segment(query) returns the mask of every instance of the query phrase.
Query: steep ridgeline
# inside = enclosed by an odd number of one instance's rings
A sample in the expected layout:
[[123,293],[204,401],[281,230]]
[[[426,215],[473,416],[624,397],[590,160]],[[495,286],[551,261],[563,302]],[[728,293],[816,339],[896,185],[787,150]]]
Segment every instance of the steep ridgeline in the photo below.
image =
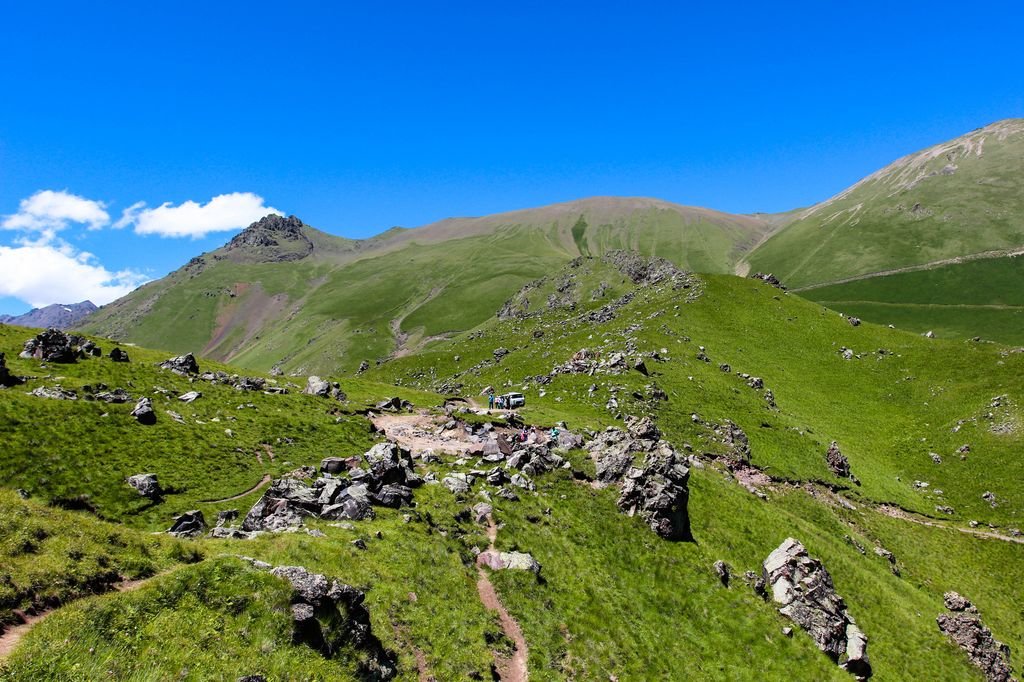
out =
[[828,200],[795,215],[795,220],[749,255],[749,270],[773,273],[801,295],[864,318],[923,333],[933,329],[938,336],[987,338],[1010,343],[1024,343],[1024,302],[1018,294],[1024,281],[1024,260],[1014,257],[1024,250],[1024,119],[1010,119],[991,124],[968,134],[899,159]]
[[429,341],[470,329],[487,320],[504,301],[524,284],[581,255],[599,255],[612,248],[662,256],[680,266],[704,272],[726,272],[774,226],[769,220],[671,204],[654,199],[601,197],[485,217],[450,219],[416,229],[395,228],[371,239],[356,241],[338,238],[308,227],[295,217],[268,216],[244,230],[223,247],[193,259],[182,268],[99,310],[84,326],[90,332],[181,353],[192,351],[254,369],[306,373],[356,369],[361,363],[407,354]]
[[833,197],[797,214],[796,219],[760,246],[749,258],[752,270],[772,272],[790,287],[805,287],[904,268],[944,262],[952,258],[1024,247],[1024,118],[1001,121],[895,161]]

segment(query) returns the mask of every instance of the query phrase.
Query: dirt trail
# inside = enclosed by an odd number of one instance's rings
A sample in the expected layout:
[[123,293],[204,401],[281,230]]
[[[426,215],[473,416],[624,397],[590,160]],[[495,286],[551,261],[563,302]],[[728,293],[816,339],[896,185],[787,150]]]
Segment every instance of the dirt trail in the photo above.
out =
[[412,451],[432,450],[452,454],[463,454],[472,445],[461,428],[442,432],[441,427],[447,419],[442,416],[419,413],[417,414],[382,414],[373,417],[372,422],[377,429],[385,434],[387,438]]
[[[40,622],[46,619],[60,607],[43,611],[39,613],[30,615],[24,615],[22,623],[14,626],[10,626],[0,634],[0,660],[4,659],[10,655],[25,636]],[[167,573],[163,572],[143,579],[125,580],[112,584],[112,590],[121,593],[134,591],[155,578]]]
[[[495,654],[495,667],[501,682],[526,682],[528,678],[527,662],[528,658],[528,647],[519,624],[508,612],[502,604],[483,567],[478,567],[479,576],[477,586],[481,602],[489,610],[498,612],[500,623],[504,633],[515,645],[514,654],[509,658]],[[488,515],[488,523],[487,534],[490,542],[489,549],[494,551],[497,532],[497,527],[492,516]]]
[[1024,537],[1015,537],[987,531],[937,523],[918,517],[900,508],[888,505],[879,505],[875,510],[890,517],[930,527],[956,531],[982,538],[999,540],[1013,543],[1024,544]]
[[1009,249],[995,250],[944,259],[922,264],[890,269],[848,277],[802,287],[790,288],[791,292],[798,293],[834,285],[844,284],[856,281],[902,273],[920,271],[972,261],[1008,257],[1014,257],[1024,255],[1024,247],[1015,247]]
[[270,483],[272,479],[271,474],[265,474],[260,481],[249,489],[235,495],[220,499],[204,500],[200,502],[210,504],[230,501],[242,498],[259,490]]

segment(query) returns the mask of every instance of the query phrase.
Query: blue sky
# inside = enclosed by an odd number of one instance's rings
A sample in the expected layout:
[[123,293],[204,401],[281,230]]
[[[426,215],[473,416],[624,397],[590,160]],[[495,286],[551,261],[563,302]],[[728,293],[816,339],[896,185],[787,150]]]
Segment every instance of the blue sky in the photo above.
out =
[[5,3],[0,25],[0,225],[0,311],[14,314],[59,296],[109,298],[146,279],[162,276],[199,252],[216,248],[253,215],[272,207],[329,232],[359,238],[395,225],[416,226],[454,215],[479,215],[596,195],[643,195],[735,212],[780,211],[817,202],[904,154],[1002,118],[1024,116],[1024,52],[1020,48],[1024,11],[1018,3],[492,3],[53,3]]

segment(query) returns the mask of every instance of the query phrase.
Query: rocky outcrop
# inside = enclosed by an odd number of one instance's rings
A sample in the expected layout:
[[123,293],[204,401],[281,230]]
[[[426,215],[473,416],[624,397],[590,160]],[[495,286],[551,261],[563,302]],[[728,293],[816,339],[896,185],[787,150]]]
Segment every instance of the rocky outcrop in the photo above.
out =
[[256,568],[288,582],[292,586],[291,613],[294,622],[293,641],[310,647],[328,659],[345,649],[354,648],[359,652],[359,679],[374,682],[386,682],[397,674],[397,657],[394,652],[385,649],[373,632],[370,615],[365,606],[365,593],[349,585],[312,572],[301,566],[275,566],[249,558],[243,558]]
[[327,458],[321,464],[322,469],[330,473],[318,478],[301,480],[295,477],[287,477],[276,480],[247,514],[242,524],[243,531],[278,531],[301,525],[305,517],[315,517],[333,520],[360,520],[374,517],[372,506],[398,508],[412,505],[414,488],[422,484],[422,480],[412,469],[412,459],[408,452],[390,441],[376,445],[363,455],[366,466],[361,468],[359,458]]
[[835,591],[831,577],[821,562],[811,557],[800,542],[792,538],[788,538],[763,561],[762,575],[774,601],[781,605],[780,612],[802,627],[812,638],[817,646],[844,669],[860,679],[867,679],[872,673],[866,650],[867,638],[848,613],[844,601]]
[[158,480],[157,475],[152,473],[142,473],[133,475],[127,478],[126,482],[137,491],[140,496],[155,500],[159,498],[162,492]]
[[46,362],[65,363],[75,363],[79,356],[75,346],[83,341],[80,337],[67,334],[55,328],[49,328],[25,342],[23,350],[18,357],[25,359],[34,359]]
[[255,222],[230,240],[224,249],[229,254],[233,252],[248,253],[251,258],[254,254],[261,262],[281,262],[299,260],[310,254],[314,250],[313,242],[303,233],[304,223],[294,215],[287,217],[271,214]]
[[944,596],[944,605],[951,613],[937,616],[938,627],[952,642],[965,651],[972,663],[981,670],[989,682],[1013,682],[1012,671],[1009,664],[1010,651],[1008,646],[995,640],[990,630],[982,624],[979,613],[972,603],[955,592],[947,592]]
[[120,348],[115,348],[110,351],[109,356],[110,360],[114,362],[127,363],[131,361],[127,352]]
[[185,376],[192,374],[198,374],[200,370],[198,363],[192,353],[171,358],[159,364],[159,366],[180,375]]
[[[689,519],[687,510],[689,470],[685,463],[685,458],[677,454],[669,444],[660,438],[660,432],[649,418],[629,418],[627,420],[627,432],[611,427],[584,445],[596,462],[598,480],[604,484],[622,482],[621,494],[617,502],[619,509],[631,516],[639,513],[653,531],[663,538],[673,540],[691,540]],[[643,463],[638,467],[635,462],[642,453]]]
[[832,441],[825,455],[827,465],[832,472],[837,476],[843,478],[851,478],[851,471],[849,462],[846,457],[842,454],[836,441]]

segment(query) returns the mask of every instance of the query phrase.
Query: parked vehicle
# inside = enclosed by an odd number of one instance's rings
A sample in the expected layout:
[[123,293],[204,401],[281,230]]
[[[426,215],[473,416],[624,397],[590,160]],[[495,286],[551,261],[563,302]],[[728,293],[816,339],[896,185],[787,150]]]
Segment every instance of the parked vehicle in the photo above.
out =
[[525,396],[521,393],[514,393],[508,393],[500,396],[501,402],[507,409],[513,409],[519,407],[525,406]]

